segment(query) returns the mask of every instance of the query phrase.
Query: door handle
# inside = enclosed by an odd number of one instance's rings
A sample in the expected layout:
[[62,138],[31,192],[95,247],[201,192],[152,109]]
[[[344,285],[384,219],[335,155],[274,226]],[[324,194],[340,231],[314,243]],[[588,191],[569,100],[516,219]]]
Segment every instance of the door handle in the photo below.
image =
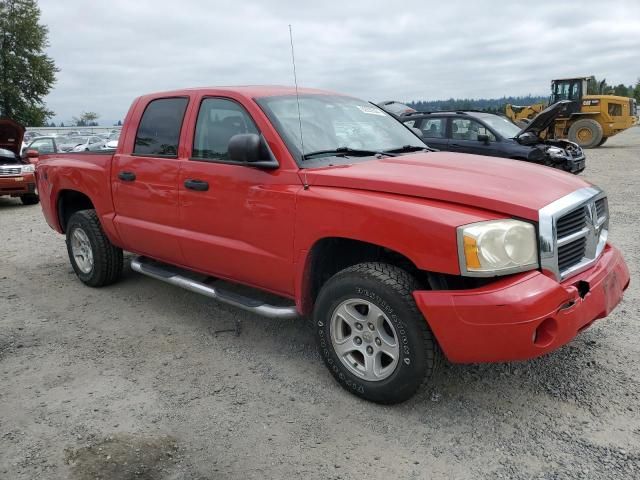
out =
[[460,147],[460,145],[455,143],[451,143],[453,144],[450,144],[450,146],[455,147]]
[[136,180],[136,176],[135,173],[128,171],[120,171],[118,174],[118,178],[123,181],[127,182],[131,182]]
[[197,191],[208,191],[209,187],[209,186],[208,182],[196,179],[189,179],[185,180],[184,185],[187,189],[189,189]]

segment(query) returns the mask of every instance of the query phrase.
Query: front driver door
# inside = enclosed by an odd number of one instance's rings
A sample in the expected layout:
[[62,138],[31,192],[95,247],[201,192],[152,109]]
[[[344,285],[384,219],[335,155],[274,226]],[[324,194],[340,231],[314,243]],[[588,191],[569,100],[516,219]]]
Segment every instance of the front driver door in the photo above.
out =
[[201,101],[195,123],[192,153],[188,161],[183,162],[180,174],[180,219],[184,234],[180,239],[187,266],[211,275],[258,287],[287,296],[293,293],[293,236],[295,193],[301,188],[296,172],[290,171],[258,169],[247,164],[230,161],[228,153],[228,143],[233,135],[245,133],[261,133],[252,117],[240,103],[229,98],[205,97]]
[[[492,156],[500,156],[497,148],[495,135],[488,129],[478,121],[468,118],[453,118],[451,121],[451,138],[449,142],[449,150],[462,153]],[[478,135],[486,135],[490,138],[488,142],[478,140]]]

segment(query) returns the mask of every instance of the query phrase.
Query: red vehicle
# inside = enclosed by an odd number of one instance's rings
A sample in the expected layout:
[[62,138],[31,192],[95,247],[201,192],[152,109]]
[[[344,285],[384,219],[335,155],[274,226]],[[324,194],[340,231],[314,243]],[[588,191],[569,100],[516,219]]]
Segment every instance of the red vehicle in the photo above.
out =
[[127,116],[116,153],[72,153],[51,155],[39,162],[36,173],[43,211],[49,225],[66,236],[70,261],[80,280],[93,288],[109,284],[121,276],[124,250],[137,253],[131,264],[133,270],[271,318],[309,317],[321,355],[332,374],[348,390],[373,402],[392,403],[407,400],[432,373],[442,352],[451,362],[495,362],[529,359],[555,350],[615,308],[629,283],[629,271],[619,251],[607,242],[609,217],[606,193],[578,177],[546,167],[500,159],[446,152],[430,152],[412,131],[374,105],[349,97],[317,90],[276,87],[241,87],[180,90],[136,98]]
[[36,183],[34,173],[35,166],[29,162],[25,163],[21,157],[21,151],[25,130],[23,126],[13,120],[7,119],[0,119],[0,196],[6,196],[19,197],[24,205],[32,205],[38,203],[38,196],[36,192]]

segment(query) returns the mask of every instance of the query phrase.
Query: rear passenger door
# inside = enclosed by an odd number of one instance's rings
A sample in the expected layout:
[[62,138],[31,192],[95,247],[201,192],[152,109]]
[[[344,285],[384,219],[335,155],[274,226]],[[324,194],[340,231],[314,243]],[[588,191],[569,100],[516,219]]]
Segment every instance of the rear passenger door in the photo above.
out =
[[151,100],[148,104],[139,106],[130,121],[135,123],[139,120],[135,138],[128,134],[123,151],[129,153],[115,154],[112,162],[111,179],[114,206],[116,214],[114,222],[123,242],[125,249],[154,258],[172,263],[183,263],[179,242],[178,181],[180,167],[179,150],[179,142],[184,115],[189,101],[189,97],[171,97]]

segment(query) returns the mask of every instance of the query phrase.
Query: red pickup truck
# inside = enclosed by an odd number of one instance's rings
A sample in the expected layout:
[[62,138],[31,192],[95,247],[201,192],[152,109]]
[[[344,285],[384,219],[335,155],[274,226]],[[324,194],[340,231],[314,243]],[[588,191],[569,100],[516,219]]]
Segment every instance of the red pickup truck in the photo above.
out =
[[271,318],[309,317],[322,358],[339,383],[357,395],[383,404],[407,400],[432,373],[442,353],[450,362],[494,362],[529,359],[557,349],[615,308],[629,283],[629,271],[619,251],[607,242],[609,215],[606,193],[578,177],[546,167],[494,158],[429,150],[411,130],[374,105],[354,98],[317,90],[276,87],[236,87],[179,90],[140,97],[130,106],[116,153],[74,153],[49,155],[38,163],[36,174],[44,214],[49,225],[66,236],[70,262],[81,281],[94,288],[116,282],[123,268],[123,250],[134,252],[132,270]]

